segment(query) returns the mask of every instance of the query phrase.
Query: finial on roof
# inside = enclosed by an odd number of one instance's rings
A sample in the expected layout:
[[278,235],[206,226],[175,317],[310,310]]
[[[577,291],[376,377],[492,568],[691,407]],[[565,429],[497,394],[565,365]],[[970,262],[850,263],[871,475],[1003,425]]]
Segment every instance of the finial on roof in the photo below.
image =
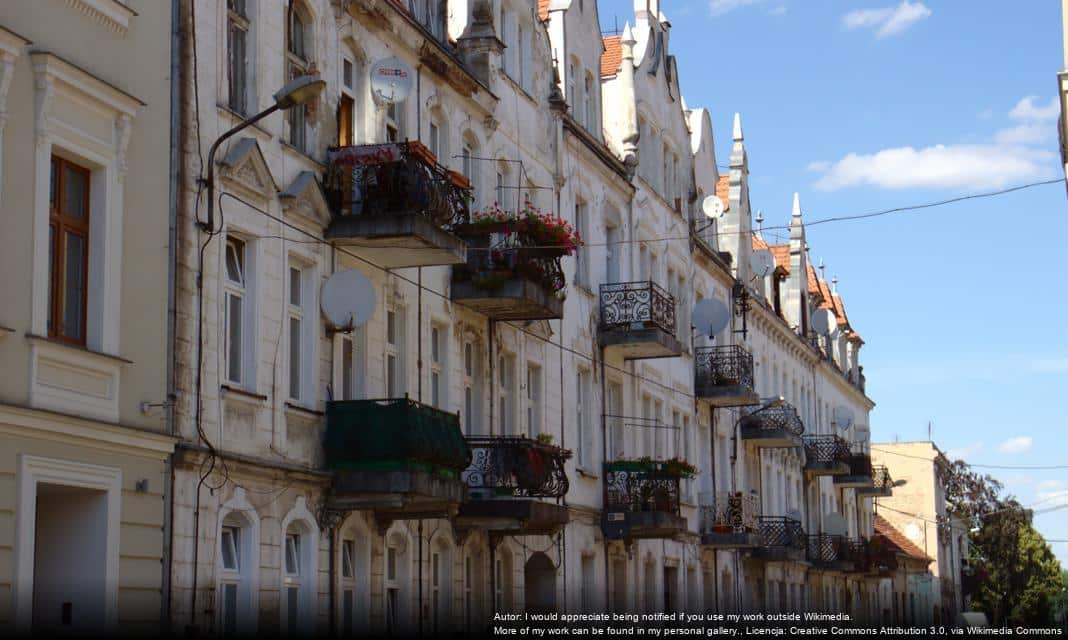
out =
[[801,218],[801,210],[799,198],[799,193],[795,191],[793,200],[792,217],[797,218]]
[[837,275],[836,275],[832,277],[832,294],[837,295],[838,293],[837,289],[838,283],[838,279]]
[[734,116],[733,129],[733,140],[737,142],[744,140],[740,113],[736,112]]
[[762,231],[762,226],[764,219],[762,215],[762,210],[758,210],[756,214],[755,220],[758,226],[758,231]]
[[825,280],[825,264],[823,259],[821,256],[819,263],[820,278]]
[[621,43],[628,43],[632,45],[636,43],[629,21],[627,21],[621,35]]

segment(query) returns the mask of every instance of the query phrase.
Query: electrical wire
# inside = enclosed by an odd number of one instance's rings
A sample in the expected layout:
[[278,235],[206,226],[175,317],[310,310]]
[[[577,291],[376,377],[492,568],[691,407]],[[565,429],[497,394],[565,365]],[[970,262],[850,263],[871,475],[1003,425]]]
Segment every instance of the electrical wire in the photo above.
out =
[[[973,468],[997,469],[1002,470],[1059,470],[1068,469],[1068,465],[1004,465],[974,464],[961,460],[957,460],[967,466]],[[928,457],[904,453],[887,449],[882,449],[875,445],[871,445],[871,450],[907,458],[932,461],[932,458]]]

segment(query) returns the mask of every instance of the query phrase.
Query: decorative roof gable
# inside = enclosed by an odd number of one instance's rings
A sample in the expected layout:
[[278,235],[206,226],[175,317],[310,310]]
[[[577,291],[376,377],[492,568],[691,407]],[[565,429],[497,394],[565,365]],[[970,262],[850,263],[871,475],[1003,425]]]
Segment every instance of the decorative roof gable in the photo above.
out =
[[313,172],[309,171],[301,171],[286,189],[279,193],[283,213],[287,216],[296,217],[318,227],[324,227],[328,225],[331,219],[330,209],[322,190]]

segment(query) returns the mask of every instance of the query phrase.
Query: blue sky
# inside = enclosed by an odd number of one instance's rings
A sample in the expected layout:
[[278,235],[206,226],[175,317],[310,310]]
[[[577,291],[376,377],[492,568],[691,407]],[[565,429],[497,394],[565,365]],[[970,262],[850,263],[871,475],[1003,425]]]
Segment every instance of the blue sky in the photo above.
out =
[[[922,203],[1058,177],[1055,76],[1063,61],[1059,3],[1054,0],[941,2],[781,0],[664,0],[662,10],[673,23],[672,40],[687,104],[711,109],[720,164],[728,162],[732,113],[741,112],[750,160],[752,207],[763,210],[766,226],[786,223],[794,191],[799,191],[806,220]],[[1068,308],[1062,258],[1068,223],[1068,199],[1062,184],[864,221],[813,226],[808,231],[812,259],[826,261],[828,277],[836,274],[851,322],[868,342],[862,354],[870,395],[878,404],[871,418],[875,440],[926,440],[928,421],[941,448],[974,464],[1029,465],[1068,464],[1063,397],[1068,379]],[[1037,509],[1068,503],[1068,472],[992,470],[1025,505],[1041,501]],[[1035,517],[1047,538],[1068,539],[1068,509]],[[620,25],[629,18],[630,1],[600,2],[602,23],[610,25],[617,10]],[[1053,546],[1068,567],[1068,543]]]

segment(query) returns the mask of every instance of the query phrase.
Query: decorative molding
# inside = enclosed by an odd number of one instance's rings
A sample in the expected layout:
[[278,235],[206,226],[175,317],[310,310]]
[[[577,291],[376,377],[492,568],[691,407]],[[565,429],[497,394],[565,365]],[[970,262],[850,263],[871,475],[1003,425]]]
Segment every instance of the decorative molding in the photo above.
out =
[[118,175],[120,181],[124,180],[128,171],[127,156],[128,147],[132,130],[132,118],[126,114],[122,114],[115,120],[115,134],[116,142],[115,146],[116,160]]
[[329,205],[317,180],[314,173],[310,171],[301,171],[286,189],[279,193],[283,213],[288,216],[299,218],[320,229],[326,227],[330,222],[332,217]]
[[131,18],[138,15],[134,10],[117,0],[66,0],[69,6],[81,11],[94,20],[116,32],[124,35],[128,29]]
[[30,405],[35,408],[85,416],[113,423],[119,422],[119,395],[121,367],[123,363],[112,357],[48,340],[31,339],[30,360],[31,376]]
[[219,163],[221,168],[220,177],[233,188],[261,201],[267,201],[279,191],[256,138],[246,137],[236,143]]
[[160,460],[174,451],[175,438],[164,434],[126,427],[110,423],[104,423],[78,416],[12,405],[0,405],[0,433],[96,449],[128,455]]

